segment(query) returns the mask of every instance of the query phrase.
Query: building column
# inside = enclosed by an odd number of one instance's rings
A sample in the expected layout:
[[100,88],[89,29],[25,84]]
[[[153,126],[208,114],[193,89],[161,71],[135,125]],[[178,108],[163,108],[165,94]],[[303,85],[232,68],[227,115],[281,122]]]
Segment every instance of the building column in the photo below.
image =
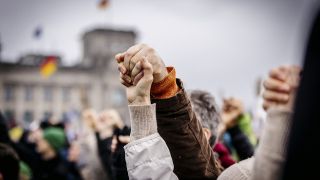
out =
[[16,84],[14,88],[15,88],[15,105],[16,117],[17,123],[23,126],[25,125],[24,118],[25,107],[24,96],[24,87],[25,86]]
[[43,91],[42,86],[41,86],[38,84],[34,86],[34,100],[33,98],[34,106],[34,119],[40,123],[41,119],[42,120],[44,111],[43,106],[44,105],[43,102]]

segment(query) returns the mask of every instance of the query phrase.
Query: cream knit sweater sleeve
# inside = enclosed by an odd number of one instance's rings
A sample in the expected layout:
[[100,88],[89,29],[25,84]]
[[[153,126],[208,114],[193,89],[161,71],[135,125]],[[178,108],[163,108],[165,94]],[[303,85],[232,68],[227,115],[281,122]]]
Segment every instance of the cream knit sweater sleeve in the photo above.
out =
[[274,108],[269,110],[268,114],[267,121],[264,128],[261,139],[260,144],[257,149],[255,155],[255,159],[252,174],[253,175],[251,179],[256,180],[271,180],[281,179],[283,167],[285,160],[286,153],[287,149],[288,137],[290,132],[292,111],[285,109]]
[[131,126],[130,141],[134,141],[153,134],[157,133],[157,126],[155,110],[156,106],[155,104],[150,104],[152,105],[129,105],[129,109],[131,121]]
[[275,108],[269,110],[267,115],[267,119],[265,124],[260,142],[258,147],[253,158],[250,158],[233,165],[225,170],[218,178],[218,180],[276,180],[281,178],[282,170],[285,159],[288,138],[291,126],[291,120],[290,120],[292,113],[291,111],[286,109]]

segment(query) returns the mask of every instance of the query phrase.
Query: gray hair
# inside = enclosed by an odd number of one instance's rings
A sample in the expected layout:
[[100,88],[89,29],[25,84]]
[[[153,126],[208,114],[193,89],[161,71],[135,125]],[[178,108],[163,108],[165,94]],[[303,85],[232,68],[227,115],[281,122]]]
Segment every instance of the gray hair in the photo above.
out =
[[200,90],[191,90],[190,92],[189,90],[189,95],[193,110],[202,125],[203,128],[208,128],[211,132],[212,138],[215,140],[217,137],[217,132],[219,123],[220,125],[221,119],[218,107],[216,103],[215,99],[212,94],[206,91]]

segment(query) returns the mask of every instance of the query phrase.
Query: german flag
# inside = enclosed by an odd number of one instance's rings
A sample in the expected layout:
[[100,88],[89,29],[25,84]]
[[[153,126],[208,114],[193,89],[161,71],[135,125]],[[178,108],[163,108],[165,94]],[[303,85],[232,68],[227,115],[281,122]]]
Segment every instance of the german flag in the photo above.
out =
[[40,66],[40,74],[44,77],[48,77],[55,73],[57,69],[57,57],[51,56],[47,56],[49,57],[46,57],[43,61]]

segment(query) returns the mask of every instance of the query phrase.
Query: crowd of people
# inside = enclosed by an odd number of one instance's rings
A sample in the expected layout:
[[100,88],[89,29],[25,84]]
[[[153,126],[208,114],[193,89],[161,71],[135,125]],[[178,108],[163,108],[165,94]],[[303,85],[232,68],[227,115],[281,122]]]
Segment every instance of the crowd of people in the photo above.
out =
[[182,80],[176,77],[176,71],[174,67],[166,67],[164,62],[156,51],[148,45],[138,44],[125,51],[116,55],[120,77],[120,81],[126,89],[131,123],[130,127],[125,125],[117,111],[111,108],[99,113],[92,109],[83,110],[81,120],[83,127],[80,133],[72,141],[67,136],[67,125],[50,119],[33,128],[24,131],[18,139],[12,138],[4,116],[0,113],[0,180],[32,179],[37,180],[43,179],[90,180],[156,179],[218,179],[222,180],[237,179],[277,179],[281,175],[284,162],[294,100],[302,69],[296,66],[282,66],[272,69],[264,83],[263,106],[267,113],[267,118],[261,137],[257,138],[252,127],[252,119],[241,100],[235,97],[228,97],[224,99],[221,108],[217,105],[215,96],[204,90],[185,90]]

